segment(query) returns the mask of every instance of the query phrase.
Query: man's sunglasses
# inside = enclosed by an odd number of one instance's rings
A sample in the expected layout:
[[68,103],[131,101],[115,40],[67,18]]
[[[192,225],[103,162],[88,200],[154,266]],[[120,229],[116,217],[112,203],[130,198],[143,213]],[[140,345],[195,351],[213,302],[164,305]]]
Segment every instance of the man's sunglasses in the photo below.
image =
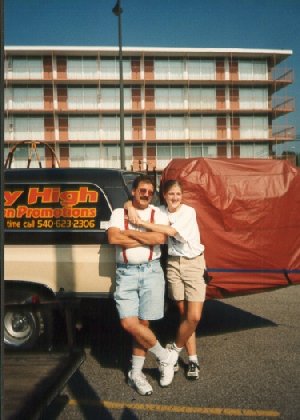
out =
[[144,194],[144,196],[147,192],[148,194],[148,196],[153,196],[154,192],[153,190],[150,190],[146,188],[139,188],[138,191],[140,194]]

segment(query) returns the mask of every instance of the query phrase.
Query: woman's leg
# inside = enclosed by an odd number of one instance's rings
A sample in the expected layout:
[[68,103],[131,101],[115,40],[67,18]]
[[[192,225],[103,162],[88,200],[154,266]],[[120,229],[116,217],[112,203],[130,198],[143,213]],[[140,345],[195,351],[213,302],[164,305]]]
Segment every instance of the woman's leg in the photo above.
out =
[[195,330],[187,341],[185,345],[185,346],[188,356],[194,356],[197,354],[196,341],[196,335]]
[[175,343],[178,348],[181,348],[185,346],[189,355],[196,353],[196,340],[195,331],[199,322],[200,321],[203,307],[203,302],[197,302],[177,301],[177,306],[179,310],[181,319],[178,331],[176,337]]
[[199,379],[199,364],[197,354],[196,339],[196,335],[195,331],[197,327],[199,320],[200,322],[203,306],[203,302],[191,302],[183,301],[178,303],[178,307],[180,312],[181,318],[181,322],[178,331],[175,343],[177,347],[185,346],[189,358],[188,365],[186,371],[186,375],[188,379],[193,380]]

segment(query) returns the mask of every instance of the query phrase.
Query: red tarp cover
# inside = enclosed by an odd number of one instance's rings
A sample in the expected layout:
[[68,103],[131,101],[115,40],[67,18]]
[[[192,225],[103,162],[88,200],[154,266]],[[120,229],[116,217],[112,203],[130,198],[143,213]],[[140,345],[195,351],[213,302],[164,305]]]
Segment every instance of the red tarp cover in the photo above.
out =
[[213,278],[209,285],[207,294],[208,298],[256,292],[292,284],[300,284],[300,171],[287,161],[271,160],[190,158],[192,159],[174,159],[165,169],[162,175],[162,181],[169,179],[177,179],[182,183],[184,202],[196,209],[201,235],[201,241],[205,246],[205,256],[209,272]]

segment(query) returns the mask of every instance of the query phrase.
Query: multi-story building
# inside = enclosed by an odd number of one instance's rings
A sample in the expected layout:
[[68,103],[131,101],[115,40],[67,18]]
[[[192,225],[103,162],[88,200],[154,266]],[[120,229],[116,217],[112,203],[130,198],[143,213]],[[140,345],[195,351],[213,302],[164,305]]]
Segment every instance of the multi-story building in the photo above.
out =
[[[279,93],[293,82],[293,72],[281,64],[293,53],[289,50],[236,49],[145,48],[123,47],[123,58],[125,150],[126,168],[162,170],[173,157],[239,157],[264,158],[272,156],[272,145],[296,138],[294,128],[280,122],[283,116],[294,110],[294,99]],[[6,153],[16,144],[25,140],[36,141],[40,144],[39,153],[45,166],[51,166],[50,148],[44,147],[45,142],[56,152],[61,166],[118,167],[120,163],[120,102],[119,49],[114,47],[11,47],[5,47],[5,147]],[[16,150],[13,166],[24,166],[27,162],[27,151],[24,147]]]

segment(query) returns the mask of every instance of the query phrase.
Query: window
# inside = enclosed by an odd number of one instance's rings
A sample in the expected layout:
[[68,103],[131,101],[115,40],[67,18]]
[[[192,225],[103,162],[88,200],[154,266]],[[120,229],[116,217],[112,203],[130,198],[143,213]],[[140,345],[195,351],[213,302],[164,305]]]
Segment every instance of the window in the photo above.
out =
[[44,109],[44,89],[41,87],[33,87],[35,88],[27,87],[15,87],[11,89],[11,93],[12,109],[23,109],[27,110],[34,109]]
[[[101,139],[106,140],[119,140],[120,138],[120,120],[119,116],[110,116],[108,117],[103,117],[101,120]],[[124,135],[125,139],[130,140],[132,137],[132,118],[130,117],[125,117],[124,120]]]
[[268,158],[269,156],[269,148],[268,144],[262,143],[243,143],[241,144],[240,145],[240,157],[243,158]]
[[[110,88],[101,88],[100,93],[100,101],[101,109],[112,109],[116,110],[120,109],[120,89],[117,87],[114,87]],[[132,107],[132,93],[131,88],[124,88],[124,108],[127,109],[131,109]]]
[[163,169],[170,161],[172,159],[171,154],[171,146],[170,144],[168,145],[157,145],[156,160],[156,164],[157,168]]
[[[31,149],[31,145],[26,144],[26,145],[22,144],[22,145],[16,148],[14,152],[11,167],[14,168],[27,168],[28,164],[28,158],[31,157],[30,168],[39,168],[39,161],[42,165],[44,168],[45,154],[45,150],[44,145],[38,145],[36,150],[37,154],[33,153],[33,150]],[[8,147],[5,151],[5,156],[7,159],[8,152],[11,148],[8,151]]]
[[[101,88],[100,95],[100,99],[101,109],[117,109],[120,107],[119,90],[120,89],[114,88]],[[124,96],[125,98],[125,93]]]
[[[44,117],[24,116],[14,117],[10,121],[6,121],[5,127],[6,135],[5,137],[15,140],[44,140]],[[13,137],[9,136],[9,133],[13,133]]]
[[191,144],[190,149],[190,157],[202,157],[203,155],[203,151],[202,144]]
[[238,66],[239,72],[239,80],[268,80],[268,70],[267,61],[265,60],[246,60],[248,61],[239,60]]
[[183,144],[173,144],[172,147],[172,158],[184,158],[185,156],[185,145]]
[[154,78],[157,79],[163,79],[167,80],[178,79],[183,79],[184,77],[184,64],[183,60],[163,59],[156,59],[154,62]]
[[189,129],[189,139],[217,139],[217,121],[216,117],[212,116],[201,116],[197,117],[191,116],[188,121]]
[[[103,59],[103,57],[100,61],[100,78],[105,79],[119,79],[119,60],[118,58],[108,59]],[[127,59],[123,59],[122,61],[123,67],[123,78],[126,79],[131,79],[131,60]]]
[[216,89],[214,88],[189,88],[188,93],[188,100],[189,108],[192,109],[206,109],[211,110],[216,109]]
[[9,62],[9,66],[12,70],[12,74],[13,78],[20,79],[39,79],[43,78],[43,62],[41,57],[11,57]]
[[69,138],[71,140],[96,140],[100,138],[100,127],[99,118],[95,116],[88,116],[72,117],[70,116],[68,120],[69,124],[68,128]]
[[182,88],[156,88],[155,91],[155,105],[156,109],[183,109],[184,107],[184,89]]
[[183,117],[168,116],[170,117],[156,117],[156,139],[172,139],[185,139],[185,131],[184,129],[185,125],[185,121]]
[[120,133],[119,118],[113,117],[103,117],[101,123],[101,139],[108,140],[118,140],[120,136]]
[[215,60],[195,59],[196,60],[189,59],[187,62],[187,66],[188,78],[194,80],[215,80],[216,78],[216,65]]
[[[103,144],[102,149],[102,156],[103,158],[102,163],[103,167],[112,168],[120,168],[120,149],[119,145],[113,145]],[[132,156],[133,152],[132,149],[132,145],[129,144],[125,145],[125,165],[127,169],[130,169],[132,164]]]
[[240,109],[268,109],[268,92],[267,88],[240,88],[239,93],[239,99]]
[[81,110],[88,109],[98,109],[98,91],[97,87],[68,87],[68,108],[71,109]]
[[265,116],[249,116],[245,117],[240,117],[240,135],[241,139],[264,139],[268,138],[268,118]]
[[73,79],[79,78],[80,79],[90,79],[97,78],[98,66],[97,57],[68,57],[67,62],[67,74],[68,78]]
[[157,166],[159,169],[163,169],[169,163],[171,159],[176,158],[184,158],[185,156],[185,145],[183,144],[159,144],[155,147],[157,147],[156,156],[156,162]]
[[69,145],[70,163],[70,167],[100,167],[100,144],[94,145]]
[[190,147],[190,157],[208,157],[213,158],[217,156],[217,148],[216,144],[205,144],[199,143],[201,144],[191,144]]
[[112,168],[121,166],[120,165],[120,149],[118,145],[103,145],[103,161],[104,167]]

